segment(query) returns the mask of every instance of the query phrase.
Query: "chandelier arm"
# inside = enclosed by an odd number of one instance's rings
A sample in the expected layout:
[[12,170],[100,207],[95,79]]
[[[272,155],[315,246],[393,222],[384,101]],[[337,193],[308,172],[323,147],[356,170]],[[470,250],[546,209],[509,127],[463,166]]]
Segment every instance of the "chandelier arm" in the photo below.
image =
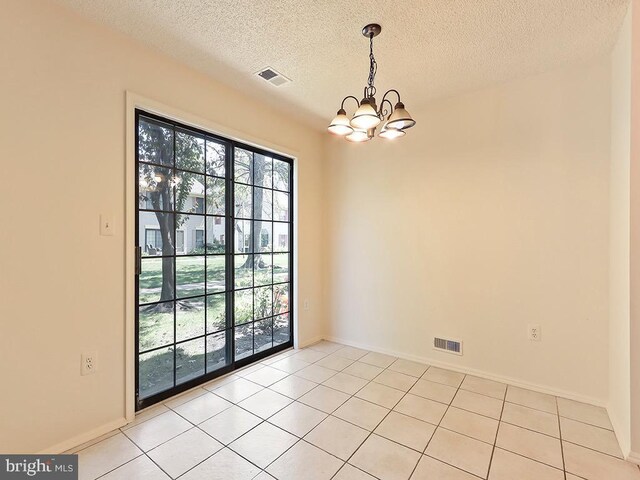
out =
[[350,96],[346,96],[342,101],[341,106],[341,110],[344,110],[344,105],[346,100],[350,99],[350,98],[355,100],[358,107],[360,104],[360,103],[358,99],[354,96],[348,95]]
[[[391,114],[393,111],[393,105],[388,99],[384,98],[383,99],[380,105],[379,111],[377,112],[379,117],[380,117],[383,121],[386,116]],[[385,102],[389,104],[389,110],[385,110],[384,107]]]
[[391,89],[387,91],[383,96],[381,104],[386,100],[387,95],[391,93],[395,93],[396,94],[398,98],[398,102],[401,102],[401,98],[399,93],[398,91],[394,89]]

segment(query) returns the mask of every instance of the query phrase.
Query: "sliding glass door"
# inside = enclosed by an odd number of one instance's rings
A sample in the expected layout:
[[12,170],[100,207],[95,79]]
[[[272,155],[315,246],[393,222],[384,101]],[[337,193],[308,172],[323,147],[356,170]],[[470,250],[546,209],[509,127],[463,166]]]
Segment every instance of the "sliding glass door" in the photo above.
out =
[[136,243],[137,249],[136,313],[137,409],[142,408],[248,363],[292,345],[291,279],[292,253],[292,160],[140,111],[136,111],[137,173]]

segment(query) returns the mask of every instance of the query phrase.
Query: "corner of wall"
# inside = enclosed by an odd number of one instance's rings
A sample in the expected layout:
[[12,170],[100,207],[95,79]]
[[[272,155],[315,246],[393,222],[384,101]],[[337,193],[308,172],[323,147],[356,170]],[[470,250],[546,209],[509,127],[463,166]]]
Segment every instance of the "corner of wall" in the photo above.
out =
[[631,7],[619,31],[619,37],[611,53],[610,60],[611,91],[610,106],[610,152],[609,195],[609,358],[608,412],[622,451],[627,456],[631,449],[631,357],[630,304],[630,171],[631,121]]

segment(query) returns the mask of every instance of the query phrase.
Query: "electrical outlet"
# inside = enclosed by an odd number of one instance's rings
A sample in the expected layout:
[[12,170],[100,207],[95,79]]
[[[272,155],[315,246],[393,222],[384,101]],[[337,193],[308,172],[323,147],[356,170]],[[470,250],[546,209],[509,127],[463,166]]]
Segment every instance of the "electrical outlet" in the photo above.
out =
[[529,340],[534,341],[541,341],[541,326],[536,324],[532,325],[528,325],[528,336]]
[[94,374],[97,370],[97,352],[86,352],[81,355],[81,375],[85,376],[86,375]]
[[303,303],[303,309],[308,311],[310,308],[310,303],[308,299],[305,299]]

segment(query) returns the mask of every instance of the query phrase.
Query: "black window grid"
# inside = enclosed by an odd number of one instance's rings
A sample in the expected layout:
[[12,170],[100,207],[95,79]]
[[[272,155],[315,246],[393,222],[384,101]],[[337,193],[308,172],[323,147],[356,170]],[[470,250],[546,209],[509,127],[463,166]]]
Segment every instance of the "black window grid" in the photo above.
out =
[[[286,285],[289,290],[288,299],[292,298],[293,275],[292,268],[293,261],[291,247],[293,239],[292,210],[293,206],[291,191],[293,186],[292,161],[274,154],[210,135],[204,134],[203,153],[205,173],[176,167],[176,131],[191,133],[192,129],[180,127],[176,122],[169,122],[162,126],[173,126],[173,165],[165,165],[158,163],[138,161],[138,152],[136,151],[137,162],[170,170],[173,179],[180,172],[201,176],[204,180],[203,215],[193,212],[178,212],[175,183],[173,187],[172,210],[140,208],[140,201],[135,202],[139,212],[161,212],[174,214],[174,232],[177,232],[177,219],[179,215],[194,215],[203,216],[205,220],[204,237],[207,246],[207,218],[223,217],[225,228],[225,253],[179,254],[176,249],[170,257],[174,257],[174,298],[164,302],[173,304],[173,342],[142,351],[138,349],[139,344],[138,337],[136,343],[136,392],[139,393],[138,362],[139,356],[163,349],[173,348],[173,387],[145,398],[138,397],[137,408],[142,408],[219,375],[292,345],[293,341],[293,315],[290,309],[290,300],[286,311],[276,312],[274,294],[277,286]],[[256,154],[267,155],[273,159],[288,163],[289,190],[277,189],[273,183],[273,173],[271,188],[259,185],[245,184],[251,188],[251,212],[253,217],[254,192],[256,187],[271,191],[271,220],[235,217],[234,174],[233,151],[239,147],[252,152],[252,163]],[[252,237],[251,255],[265,254],[271,257],[271,282],[255,286],[255,260],[251,262],[251,287],[236,287],[235,260],[237,256],[235,250],[235,220],[261,221],[271,222],[271,252],[252,252],[257,241]],[[176,311],[178,302],[201,298],[204,302],[204,334],[176,341],[177,315]],[[204,293],[191,296],[178,296],[177,269],[176,258],[204,257]],[[177,377],[177,351],[179,346],[200,339],[204,344],[204,352],[202,361],[203,375],[179,385]],[[227,365],[208,373],[207,339],[223,332],[226,336],[226,353]],[[206,195],[209,178],[225,180],[225,216],[210,214],[207,208],[208,195]],[[214,256],[225,257],[225,290],[208,292],[207,260]],[[207,174],[207,146],[206,141],[212,141],[225,146],[225,177]],[[214,331],[208,331],[208,298],[214,295],[225,295],[225,327]],[[236,291],[252,290],[252,319],[242,324],[235,324],[234,296]],[[271,313],[263,318],[256,318],[255,288],[271,287]],[[239,327],[244,328],[251,325],[252,349],[246,354],[238,351],[235,344],[235,335]],[[274,220],[275,192],[285,193],[289,196],[288,221]],[[256,351],[256,323],[270,322],[271,347]],[[287,281],[274,283],[274,265],[273,258],[274,254],[286,254],[288,258],[287,266],[288,276]],[[284,251],[275,251],[275,223],[288,227],[288,248]],[[276,344],[276,320],[287,317],[288,333],[286,340]],[[138,123],[141,116],[158,121],[154,116],[136,110],[136,140],[138,136]],[[144,257],[141,261],[166,257],[166,255]],[[137,307],[136,316],[136,338],[139,334]],[[142,307],[163,302],[137,303]],[[258,244],[262,243],[260,230]],[[136,239],[139,230],[136,224]],[[136,278],[136,288],[140,279]],[[136,194],[139,187],[136,181]],[[148,206],[149,202],[145,202],[144,207]]]

